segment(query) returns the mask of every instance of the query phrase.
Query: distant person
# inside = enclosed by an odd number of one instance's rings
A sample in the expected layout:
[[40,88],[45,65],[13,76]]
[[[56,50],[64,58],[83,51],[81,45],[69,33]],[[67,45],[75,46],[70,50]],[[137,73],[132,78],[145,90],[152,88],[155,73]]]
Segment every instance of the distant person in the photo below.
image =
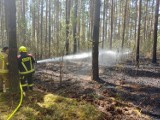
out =
[[8,47],[4,47],[0,53],[0,92],[7,92],[5,91],[9,88],[9,84],[7,83],[9,83],[8,78],[8,58],[9,48]]
[[26,47],[22,46],[19,48],[19,51],[20,55],[18,55],[18,66],[20,77],[21,83],[23,90],[24,96],[25,94],[25,93],[29,88],[29,90],[33,90],[33,83],[32,76],[35,70],[34,69],[34,65],[35,61],[31,54],[27,54],[27,50]]

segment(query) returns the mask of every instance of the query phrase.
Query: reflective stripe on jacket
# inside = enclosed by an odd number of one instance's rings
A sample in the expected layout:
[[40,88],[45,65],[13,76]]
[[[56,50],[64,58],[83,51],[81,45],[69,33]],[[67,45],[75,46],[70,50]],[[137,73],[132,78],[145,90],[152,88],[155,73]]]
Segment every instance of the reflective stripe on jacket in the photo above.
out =
[[8,66],[7,68],[8,62],[8,55],[6,53],[0,52],[0,73],[8,73]]
[[19,74],[23,75],[32,73],[36,70],[34,70],[34,65],[33,65],[35,61],[34,60],[32,56],[27,54],[25,55],[18,56],[18,62]]

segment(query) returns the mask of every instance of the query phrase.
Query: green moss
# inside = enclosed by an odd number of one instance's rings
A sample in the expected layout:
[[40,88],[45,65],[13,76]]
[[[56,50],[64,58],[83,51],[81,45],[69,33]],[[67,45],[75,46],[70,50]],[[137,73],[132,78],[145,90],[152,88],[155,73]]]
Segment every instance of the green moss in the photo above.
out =
[[[100,112],[92,105],[82,101],[83,102],[77,102],[75,99],[67,98],[60,96],[52,94],[41,94],[37,92],[34,92],[31,94],[26,98],[24,98],[23,103],[21,107],[13,117],[12,119],[19,120],[19,119],[22,120],[76,120],[74,119],[81,120],[99,120],[103,116],[101,112]],[[7,117],[16,106],[14,106],[11,110],[4,113],[3,115],[3,112],[0,119],[5,120]],[[8,109],[9,106],[5,105],[6,101],[3,97],[1,100],[0,98],[0,106],[3,105],[4,105],[4,109]],[[18,103],[14,101],[16,104]]]

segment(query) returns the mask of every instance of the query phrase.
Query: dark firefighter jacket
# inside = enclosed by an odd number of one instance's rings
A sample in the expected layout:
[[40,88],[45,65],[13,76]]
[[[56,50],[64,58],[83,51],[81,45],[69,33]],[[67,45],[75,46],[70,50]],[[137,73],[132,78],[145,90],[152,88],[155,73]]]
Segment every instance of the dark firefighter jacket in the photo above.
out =
[[26,75],[34,72],[35,70],[34,69],[34,65],[35,61],[32,56],[31,54],[27,54],[25,53],[18,56],[18,64],[19,74],[24,75]]

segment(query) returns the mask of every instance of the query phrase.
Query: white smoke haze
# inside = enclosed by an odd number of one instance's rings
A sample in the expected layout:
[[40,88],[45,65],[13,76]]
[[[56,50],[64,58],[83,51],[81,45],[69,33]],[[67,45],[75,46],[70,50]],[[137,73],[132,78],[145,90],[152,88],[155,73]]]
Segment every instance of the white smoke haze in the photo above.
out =
[[[128,55],[132,52],[131,51],[126,49],[126,50],[121,51],[121,52],[117,50],[99,50],[99,65],[101,65],[110,66],[115,64],[123,60],[127,59]],[[83,60],[86,62],[89,62],[87,63],[91,64],[92,58],[92,53],[90,52],[83,52],[85,53],[81,53],[72,55],[65,55],[67,56],[53,58],[42,60],[37,61],[37,63],[55,62],[59,62],[63,60],[64,62],[67,61],[73,62]]]

